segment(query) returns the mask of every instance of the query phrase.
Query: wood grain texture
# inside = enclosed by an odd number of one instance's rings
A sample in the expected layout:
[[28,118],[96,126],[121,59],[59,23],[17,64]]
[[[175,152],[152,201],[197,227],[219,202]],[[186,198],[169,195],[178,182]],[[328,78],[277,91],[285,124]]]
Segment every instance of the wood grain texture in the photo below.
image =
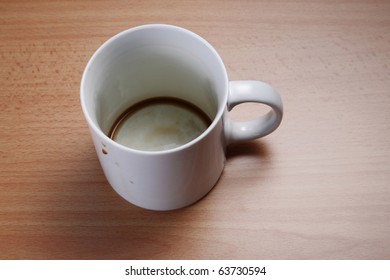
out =
[[[356,1],[350,0],[294,1],[34,1],[0,1],[0,259],[390,259],[390,1]],[[146,23],[170,23],[190,29],[204,37],[218,50],[226,65],[230,79],[259,79],[274,85],[284,99],[285,115],[281,127],[271,135],[259,140],[230,147],[224,173],[213,191],[196,205],[177,211],[156,212],[140,209],[124,201],[109,186],[99,165],[79,103],[79,82],[86,63],[98,46],[110,37],[124,29]],[[245,119],[254,117],[262,106],[249,104],[237,107],[231,113],[232,118]]]

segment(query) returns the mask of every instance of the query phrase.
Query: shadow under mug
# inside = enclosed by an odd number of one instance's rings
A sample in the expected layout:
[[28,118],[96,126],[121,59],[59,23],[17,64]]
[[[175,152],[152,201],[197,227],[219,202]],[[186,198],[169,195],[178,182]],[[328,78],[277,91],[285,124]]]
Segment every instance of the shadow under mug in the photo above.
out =
[[[205,40],[191,31],[175,26],[160,24],[150,24],[129,29],[118,34],[106,41],[93,55],[88,63],[82,76],[80,93],[82,109],[89,127],[97,154],[107,180],[117,193],[130,202],[140,207],[153,210],[171,210],[191,205],[206,195],[217,182],[223,170],[226,159],[226,147],[231,143],[250,140],[265,136],[275,130],[282,120],[283,110],[281,98],[271,86],[259,81],[228,81],[226,69],[220,57],[213,47]],[[125,109],[143,100],[168,94],[187,101],[202,109],[213,122],[200,136],[186,144],[169,150],[159,151],[140,151],[119,144],[107,136],[113,123]],[[228,118],[228,113],[234,106],[246,102],[255,102],[268,105],[271,109],[268,113],[252,120],[240,122],[233,121]]]

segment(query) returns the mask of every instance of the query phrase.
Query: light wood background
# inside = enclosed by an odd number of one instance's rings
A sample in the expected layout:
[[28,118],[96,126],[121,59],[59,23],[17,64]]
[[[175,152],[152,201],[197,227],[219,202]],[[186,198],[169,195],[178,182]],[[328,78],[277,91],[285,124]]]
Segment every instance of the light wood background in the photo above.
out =
[[[390,259],[390,1],[343,0],[315,1],[129,1],[0,1],[0,259]],[[79,104],[79,85],[83,69],[91,55],[105,40],[124,29],[147,23],[169,23],[187,28],[204,37],[218,50],[226,65],[230,79],[259,79],[274,85],[284,100],[285,115],[282,124],[276,132],[260,140],[230,147],[224,173],[214,190],[196,205],[177,211],[156,212],[140,209],[126,202],[111,189],[102,172]],[[251,118],[264,108],[250,104],[235,108],[230,115],[236,119]]]

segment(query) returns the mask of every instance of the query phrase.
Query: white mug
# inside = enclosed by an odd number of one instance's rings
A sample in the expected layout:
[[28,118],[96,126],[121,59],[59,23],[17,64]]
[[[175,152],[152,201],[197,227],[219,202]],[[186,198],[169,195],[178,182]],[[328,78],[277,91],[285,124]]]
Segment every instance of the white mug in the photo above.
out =
[[[283,110],[281,98],[270,85],[259,81],[233,81],[229,82],[226,69],[218,53],[207,41],[190,31],[179,27],[161,24],[151,24],[128,29],[109,39],[95,52],[88,63],[82,76],[80,93],[82,109],[89,127],[97,154],[107,180],[117,193],[129,202],[143,208],[154,210],[170,210],[184,207],[195,203],[207,194],[217,182],[223,170],[226,159],[226,148],[229,144],[263,137],[276,129],[282,120]],[[123,146],[112,140],[108,135],[111,125],[123,110],[142,100],[158,96],[162,93],[175,92],[175,96],[195,104],[210,116],[212,123],[200,136],[186,144],[172,149],[161,151],[142,151]],[[240,122],[229,120],[228,113],[234,106],[245,102],[255,102],[268,105],[271,109],[268,113],[252,120]]]

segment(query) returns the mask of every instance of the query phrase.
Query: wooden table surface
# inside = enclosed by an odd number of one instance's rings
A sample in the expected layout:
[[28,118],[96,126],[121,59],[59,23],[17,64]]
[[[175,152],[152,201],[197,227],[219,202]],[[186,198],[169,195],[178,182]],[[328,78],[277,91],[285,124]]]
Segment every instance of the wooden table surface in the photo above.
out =
[[[390,259],[390,1],[343,0],[315,1],[120,1],[9,1],[0,2],[0,259]],[[199,34],[215,47],[225,62],[230,79],[258,79],[272,84],[283,97],[285,112],[284,120],[278,130],[263,139],[229,147],[227,164],[221,178],[213,191],[197,204],[177,211],[157,212],[140,209],[126,202],[113,191],[102,173],[79,102],[79,84],[84,67],[95,50],[108,38],[125,29],[147,23],[167,23],[182,26]],[[259,105],[247,104],[236,108],[230,113],[233,119],[251,119],[264,109]]]

